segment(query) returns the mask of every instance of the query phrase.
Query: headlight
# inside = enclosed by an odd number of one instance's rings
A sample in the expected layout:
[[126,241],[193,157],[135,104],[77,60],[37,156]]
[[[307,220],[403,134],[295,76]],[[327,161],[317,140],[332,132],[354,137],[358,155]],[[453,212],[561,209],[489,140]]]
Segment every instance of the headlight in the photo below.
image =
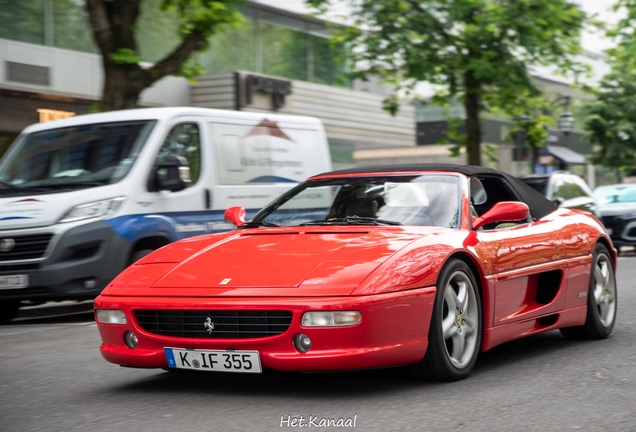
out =
[[361,313],[357,311],[322,312],[316,312],[305,312],[301,321],[302,326],[307,327],[322,327],[345,326],[350,326],[358,324],[362,318]]
[[60,223],[71,222],[92,218],[107,217],[115,213],[126,198],[124,197],[118,197],[116,198],[100,201],[79,205],[70,210],[60,221]]
[[94,312],[96,313],[96,318],[99,323],[110,324],[126,324],[127,322],[126,317],[123,311],[119,310],[112,310],[98,309]]

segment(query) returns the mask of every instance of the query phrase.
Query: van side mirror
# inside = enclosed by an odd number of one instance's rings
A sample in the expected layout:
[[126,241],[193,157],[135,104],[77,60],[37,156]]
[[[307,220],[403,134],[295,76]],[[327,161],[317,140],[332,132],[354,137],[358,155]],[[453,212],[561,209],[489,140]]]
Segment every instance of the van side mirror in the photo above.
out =
[[512,221],[518,221],[527,220],[529,213],[529,208],[525,203],[514,201],[503,201],[495,204],[493,207],[480,217],[473,218],[473,229],[477,229],[481,227],[492,223]]
[[245,208],[239,206],[235,206],[227,209],[224,213],[224,217],[225,221],[233,223],[236,227],[240,227],[241,225],[245,224],[246,220],[246,213]]
[[155,192],[165,190],[176,192],[185,189],[190,181],[189,167],[185,158],[180,156],[168,155],[160,162],[155,165],[148,183],[148,191]]

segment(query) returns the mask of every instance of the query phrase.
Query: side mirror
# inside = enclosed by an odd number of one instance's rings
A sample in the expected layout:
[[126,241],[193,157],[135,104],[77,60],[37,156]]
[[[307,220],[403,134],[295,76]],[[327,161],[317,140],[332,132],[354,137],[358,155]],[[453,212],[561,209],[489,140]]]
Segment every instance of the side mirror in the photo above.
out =
[[180,156],[168,155],[152,169],[153,171],[148,183],[148,191],[155,192],[165,190],[176,192],[185,189],[190,181],[189,167],[185,158]]
[[564,201],[564,199],[560,197],[554,197],[552,201],[554,201],[552,202],[558,206],[560,206]]
[[246,214],[245,208],[239,206],[231,207],[224,212],[224,217],[225,221],[233,223],[236,227],[240,227],[241,225],[245,224],[246,220],[245,218]]
[[527,219],[529,214],[529,208],[525,203],[514,201],[504,201],[497,203],[488,211],[480,217],[473,218],[473,229],[477,229],[485,225],[492,223],[510,221],[519,221]]

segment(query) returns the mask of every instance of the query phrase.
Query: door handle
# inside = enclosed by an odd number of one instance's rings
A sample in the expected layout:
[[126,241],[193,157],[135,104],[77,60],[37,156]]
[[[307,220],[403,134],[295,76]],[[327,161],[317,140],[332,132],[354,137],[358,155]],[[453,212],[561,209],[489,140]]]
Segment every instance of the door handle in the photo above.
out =
[[204,201],[205,209],[209,210],[211,208],[212,200],[212,195],[210,190],[208,189],[204,189]]

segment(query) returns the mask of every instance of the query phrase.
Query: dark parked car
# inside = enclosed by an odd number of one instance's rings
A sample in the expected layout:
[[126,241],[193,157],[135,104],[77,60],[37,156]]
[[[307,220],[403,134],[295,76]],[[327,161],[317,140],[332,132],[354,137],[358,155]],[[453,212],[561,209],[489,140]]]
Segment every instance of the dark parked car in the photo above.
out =
[[537,174],[520,178],[521,180],[557,204],[561,207],[587,210],[600,218],[597,204],[592,191],[582,178],[566,171],[557,171],[550,174]]
[[616,247],[625,246],[636,246],[636,184],[617,184],[615,185],[602,186],[595,189],[594,196],[599,205],[599,211],[603,222]]

